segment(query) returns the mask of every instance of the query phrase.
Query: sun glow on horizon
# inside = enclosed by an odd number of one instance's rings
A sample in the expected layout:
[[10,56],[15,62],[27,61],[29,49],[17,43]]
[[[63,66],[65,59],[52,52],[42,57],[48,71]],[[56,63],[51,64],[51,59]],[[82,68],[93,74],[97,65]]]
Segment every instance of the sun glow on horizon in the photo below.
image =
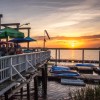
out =
[[83,43],[82,41],[76,40],[68,40],[67,45],[68,48],[76,48],[80,47]]

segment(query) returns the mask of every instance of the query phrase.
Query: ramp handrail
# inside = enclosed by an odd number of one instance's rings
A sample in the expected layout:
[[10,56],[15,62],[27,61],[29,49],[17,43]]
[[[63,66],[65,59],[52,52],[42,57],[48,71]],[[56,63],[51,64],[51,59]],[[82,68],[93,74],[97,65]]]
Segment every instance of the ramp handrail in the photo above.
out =
[[9,56],[0,57],[0,83],[4,82],[6,80],[11,78],[11,80],[13,76],[18,74],[20,77],[24,79],[24,78],[25,77],[21,76],[21,72],[26,71],[31,67],[34,69],[35,72],[37,68],[36,65],[41,63],[46,60],[50,59],[50,51],[41,51],[39,52],[26,53],[22,54]]

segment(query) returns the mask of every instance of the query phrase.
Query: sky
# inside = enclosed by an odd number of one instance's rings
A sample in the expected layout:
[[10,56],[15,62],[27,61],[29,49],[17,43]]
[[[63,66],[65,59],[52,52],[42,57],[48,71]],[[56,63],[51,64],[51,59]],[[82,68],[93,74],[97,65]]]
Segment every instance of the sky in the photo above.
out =
[[[15,22],[22,24],[26,23],[30,23],[29,27],[31,27],[31,37],[32,37],[38,40],[37,41],[36,43],[30,43],[30,46],[40,46],[42,47],[43,46],[43,42],[44,30],[46,29],[48,32],[51,38],[49,41],[47,38],[46,47],[62,47],[66,48],[73,47],[71,48],[80,47],[98,47],[96,48],[100,47],[100,0],[0,0],[0,14],[3,14],[2,23],[17,23]],[[25,31],[25,36],[27,35],[27,31]]]

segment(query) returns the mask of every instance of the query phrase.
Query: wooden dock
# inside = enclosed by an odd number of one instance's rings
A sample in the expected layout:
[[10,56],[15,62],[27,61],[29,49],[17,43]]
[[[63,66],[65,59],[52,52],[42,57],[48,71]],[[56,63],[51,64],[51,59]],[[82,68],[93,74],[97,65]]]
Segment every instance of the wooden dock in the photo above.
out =
[[95,84],[93,83],[98,84],[100,83],[100,75],[86,74],[80,74],[80,76],[69,77],[63,76],[61,76],[57,77],[59,76],[54,76],[54,74],[52,73],[48,73],[48,80],[52,81],[50,80],[55,81],[59,81],[60,83],[61,78],[70,79],[81,79],[85,81],[86,83]]

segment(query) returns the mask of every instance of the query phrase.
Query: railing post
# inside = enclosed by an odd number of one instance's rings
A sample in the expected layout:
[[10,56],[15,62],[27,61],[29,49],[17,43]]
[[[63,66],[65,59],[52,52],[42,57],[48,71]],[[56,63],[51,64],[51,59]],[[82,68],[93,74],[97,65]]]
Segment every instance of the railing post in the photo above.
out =
[[55,53],[56,58],[56,62],[55,65],[57,65],[57,48],[56,50],[56,55]]
[[57,51],[59,51],[58,58],[60,62],[60,49]]
[[82,51],[82,63],[84,63],[84,48]]
[[100,48],[99,50],[99,68],[100,66]]
[[12,71],[12,57],[10,60],[10,66],[11,64],[10,71],[10,75],[12,81],[13,72]]
[[26,70],[27,72],[28,66],[28,61],[27,63],[28,58],[27,60],[28,56],[27,58],[28,55],[26,55],[26,65],[25,63]]

